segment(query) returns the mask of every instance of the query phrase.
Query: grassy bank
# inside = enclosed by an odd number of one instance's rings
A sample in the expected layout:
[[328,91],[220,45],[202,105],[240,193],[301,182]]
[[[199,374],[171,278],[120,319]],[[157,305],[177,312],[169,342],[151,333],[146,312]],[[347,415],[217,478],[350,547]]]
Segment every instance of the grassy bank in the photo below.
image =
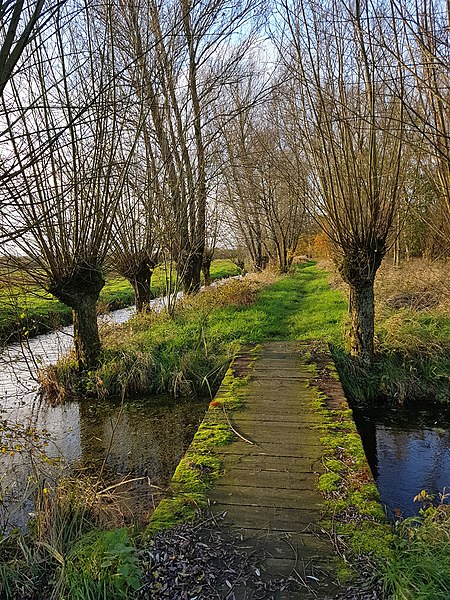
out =
[[[31,286],[20,285],[17,275],[15,280],[3,285],[0,289],[0,340],[15,339],[22,335],[31,336],[53,330],[63,325],[70,324],[72,319],[72,310],[41,289]],[[134,292],[128,281],[121,277],[109,277],[100,295],[98,306],[98,312],[107,312],[134,304]],[[239,269],[229,260],[223,259],[213,261],[211,268],[211,276],[213,280],[239,274]],[[164,269],[157,267],[152,278],[152,292],[154,297],[165,295],[166,285],[166,278]]]
[[49,369],[47,382],[55,398],[68,390],[72,394],[88,392],[120,396],[124,388],[130,394],[170,392],[176,395],[214,391],[234,350],[243,344],[273,339],[296,339],[330,344],[339,373],[347,395],[353,404],[359,405],[367,403],[450,402],[450,313],[444,292],[438,297],[438,286],[429,281],[415,284],[410,272],[415,268],[409,264],[403,276],[399,278],[399,271],[386,268],[380,272],[377,283],[376,330],[376,360],[370,368],[349,356],[344,341],[348,324],[344,285],[333,274],[331,290],[327,272],[307,264],[272,285],[265,286],[254,280],[210,290],[181,304],[173,317],[152,314],[103,331],[104,352],[99,369],[81,383],[75,373],[75,362],[70,358],[61,362],[56,369]]
[[[333,347],[333,353],[346,393],[354,404],[382,404],[387,402],[395,404],[424,404],[436,402],[446,405],[450,402],[450,291],[448,284],[450,277],[450,261],[435,263],[420,260],[414,260],[394,268],[386,262],[377,275],[375,288],[376,302],[375,325],[375,338],[376,360],[370,369],[349,357],[341,341]],[[332,286],[346,293],[346,287],[330,265],[326,265],[332,271],[331,280]]]
[[265,274],[240,281],[233,280],[219,287],[209,289],[180,303],[174,315],[150,314],[139,316],[120,326],[104,327],[102,334],[104,349],[99,368],[80,380],[74,359],[70,356],[44,372],[42,378],[45,389],[54,400],[86,393],[112,396],[168,392],[175,395],[202,394],[213,394],[218,385],[235,350],[244,345],[272,339],[291,339],[336,342],[340,338],[342,316],[346,310],[341,292],[330,290],[327,281],[327,274],[311,265],[300,266],[294,274],[280,278],[274,283],[274,276]]

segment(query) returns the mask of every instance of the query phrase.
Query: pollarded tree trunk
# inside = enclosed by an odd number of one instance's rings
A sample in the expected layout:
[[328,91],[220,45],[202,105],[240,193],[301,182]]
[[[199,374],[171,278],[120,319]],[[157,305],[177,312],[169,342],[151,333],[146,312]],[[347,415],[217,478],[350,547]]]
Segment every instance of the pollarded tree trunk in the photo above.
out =
[[84,371],[93,369],[97,366],[101,348],[98,327],[96,305],[100,292],[104,285],[105,281],[99,269],[84,266],[73,269],[68,275],[52,282],[48,287],[48,291],[73,310],[74,338],[75,352],[79,370]]
[[204,276],[205,286],[209,286],[212,282],[211,273],[210,268],[211,270],[211,264],[212,260],[208,257],[204,257],[202,265],[202,271]]
[[149,308],[152,295],[151,292],[151,273],[150,270],[146,276],[137,276],[130,282],[134,290],[135,298],[136,312],[141,313],[145,312]]
[[139,313],[145,312],[149,308],[152,297],[151,288],[151,280],[153,272],[146,264],[145,267],[136,272],[129,280],[133,288],[135,296],[136,311]]
[[384,243],[380,242],[376,248],[351,250],[338,262],[338,268],[344,280],[350,286],[350,311],[351,317],[350,340],[350,350],[352,355],[356,356],[366,363],[371,363],[374,355],[374,283],[376,273],[381,264],[385,251]]
[[197,253],[193,253],[180,265],[179,270],[184,292],[188,294],[191,293],[197,293],[201,287],[201,272],[203,260],[203,254]]
[[374,281],[354,285],[350,284],[350,313],[351,317],[350,340],[350,351],[353,356],[357,356],[362,360],[369,363],[373,360],[374,350]]
[[98,360],[100,354],[101,346],[98,327],[96,306],[99,294],[92,293],[86,293],[73,310],[74,342],[79,371],[84,371],[91,370],[97,366]]

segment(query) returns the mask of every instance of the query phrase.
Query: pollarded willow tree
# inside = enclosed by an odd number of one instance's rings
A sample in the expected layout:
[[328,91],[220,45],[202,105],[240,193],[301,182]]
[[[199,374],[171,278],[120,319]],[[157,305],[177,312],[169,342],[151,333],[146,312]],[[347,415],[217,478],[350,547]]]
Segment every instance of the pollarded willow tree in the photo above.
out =
[[148,111],[147,123],[152,149],[153,170],[158,176],[157,188],[163,192],[166,247],[170,249],[186,292],[197,291],[200,286],[200,277],[206,248],[208,203],[214,183],[211,166],[212,144],[216,134],[215,112],[211,107],[220,102],[221,95],[230,83],[243,76],[240,66],[244,55],[253,42],[253,17],[258,14],[262,3],[242,0],[230,3],[223,0],[204,1],[200,0],[135,0],[125,3],[117,3],[115,10],[116,41],[129,60],[139,65],[143,77],[135,87]]
[[[15,239],[9,247],[11,259],[18,258],[23,269],[25,257],[30,265],[30,275],[45,289],[73,310],[75,352],[80,369],[91,369],[96,363],[101,352],[95,303],[105,282],[103,268],[109,248],[127,171],[134,154],[140,131],[140,108],[132,104],[133,97],[125,86],[117,84],[112,28],[99,21],[87,1],[76,6],[72,3],[59,10],[45,38],[37,36],[29,47],[34,59],[13,80],[8,94],[2,95],[9,135],[8,146],[4,148],[4,168],[10,166],[18,172],[1,190],[5,202],[1,217],[2,233]],[[137,126],[130,128],[128,116],[131,112],[138,115]],[[25,233],[14,237],[16,231]]]
[[306,197],[309,184],[305,164],[298,161],[298,155],[292,153],[286,143],[284,127],[281,114],[282,106],[279,100],[280,93],[278,85],[267,91],[263,106],[251,100],[256,88],[264,88],[265,84],[252,78],[245,86],[237,86],[230,100],[239,116],[221,127],[224,148],[222,170],[227,192],[223,201],[229,208],[230,216],[229,223],[246,247],[254,268],[259,271],[266,267],[269,262],[283,273],[288,271],[305,224]]
[[151,281],[154,269],[160,261],[160,244],[162,224],[160,218],[159,204],[161,200],[157,177],[152,172],[152,161],[147,159],[145,140],[147,136],[143,134],[143,139],[138,146],[134,160],[128,171],[123,185],[121,201],[118,205],[112,238],[110,256],[112,269],[128,280],[133,287],[137,312],[144,312],[149,309],[152,296],[151,289]]
[[392,85],[401,86],[403,71],[378,41],[390,32],[388,9],[384,14],[383,4],[356,0],[351,2],[303,0],[283,1],[279,4],[279,18],[284,25],[280,57],[291,84],[287,101],[290,105],[286,126],[291,128],[290,138],[310,167],[310,181],[315,188],[316,214],[326,225],[326,231],[335,246],[337,267],[350,290],[351,332],[351,353],[368,362],[372,361],[374,350],[374,279],[385,255],[403,189],[405,128],[403,102],[392,90]]

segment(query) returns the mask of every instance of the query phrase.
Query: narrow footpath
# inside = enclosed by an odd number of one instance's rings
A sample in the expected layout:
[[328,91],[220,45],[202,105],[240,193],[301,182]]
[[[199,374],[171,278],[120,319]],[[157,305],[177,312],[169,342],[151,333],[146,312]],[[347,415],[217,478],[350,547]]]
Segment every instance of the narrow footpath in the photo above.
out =
[[[240,437],[220,450],[223,460],[224,472],[208,495],[213,513],[225,515],[224,522],[236,536],[240,547],[249,552],[257,551],[261,556],[267,576],[292,575],[305,583],[305,593],[297,598],[308,598],[307,587],[311,588],[312,597],[331,597],[336,590],[332,574],[335,555],[330,539],[318,526],[323,500],[316,488],[317,479],[323,471],[319,428],[321,416],[317,409],[317,390],[310,386],[314,374],[304,358],[307,348],[299,342],[274,342],[261,345],[256,361],[246,353],[236,359],[232,367],[240,377],[248,372],[249,377],[243,409],[232,414],[229,421]],[[216,396],[216,401],[230,393],[225,382]]]

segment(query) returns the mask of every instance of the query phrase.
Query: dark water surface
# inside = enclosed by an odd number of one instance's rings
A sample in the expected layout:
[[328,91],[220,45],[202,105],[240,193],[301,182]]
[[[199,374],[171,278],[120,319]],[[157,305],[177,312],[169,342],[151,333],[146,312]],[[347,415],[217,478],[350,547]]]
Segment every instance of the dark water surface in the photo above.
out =
[[[207,402],[194,399],[177,402],[168,397],[153,397],[119,403],[86,401],[72,402],[53,407],[40,400],[38,393],[38,385],[34,377],[37,368],[55,361],[71,347],[73,338],[71,326],[60,331],[32,338],[24,349],[18,344],[7,346],[0,355],[0,417],[19,423],[32,423],[39,431],[46,430],[50,440],[46,454],[61,459],[58,467],[39,464],[28,455],[0,456],[0,494],[10,499],[10,506],[0,503],[0,528],[5,526],[6,510],[9,521],[7,526],[24,524],[32,507],[29,500],[22,502],[30,475],[36,475],[51,483],[58,475],[78,469],[95,472],[102,469],[113,482],[126,477],[140,479],[133,485],[143,514],[153,501],[157,501],[192,439],[205,412]],[[109,319],[119,323],[125,320],[133,313],[129,308],[110,313]],[[13,506],[15,513],[9,515]]]
[[362,438],[365,451],[380,494],[381,502],[384,506],[388,517],[392,520],[400,516],[407,517],[418,513],[422,505],[418,502],[414,502],[413,498],[423,490],[434,495],[437,503],[442,493],[450,492],[450,414],[440,414],[437,409],[421,410],[391,409],[387,408],[368,411],[354,410],[354,418]]

